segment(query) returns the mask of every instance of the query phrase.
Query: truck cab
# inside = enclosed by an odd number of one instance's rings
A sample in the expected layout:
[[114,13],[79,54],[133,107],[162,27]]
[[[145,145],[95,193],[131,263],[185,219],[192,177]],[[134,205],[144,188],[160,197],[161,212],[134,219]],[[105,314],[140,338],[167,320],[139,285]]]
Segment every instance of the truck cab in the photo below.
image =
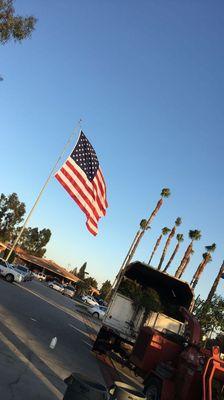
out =
[[4,277],[7,282],[12,283],[15,281],[15,282],[20,283],[24,281],[24,278],[22,274],[18,271],[10,264],[6,261],[4,259],[0,258],[0,275]]
[[[138,337],[140,330],[144,327],[153,327],[159,331],[167,332],[167,335],[174,335],[179,336],[183,335],[184,327],[184,320],[180,310],[180,306],[190,311],[193,306],[193,293],[188,283],[160,271],[142,262],[137,261],[127,265],[123,273],[123,278],[119,286],[117,291],[110,301],[107,312],[104,318],[102,327],[93,346],[93,350],[105,353],[113,349],[120,351],[124,343],[134,346]],[[157,304],[153,298],[151,310],[150,307],[150,299],[145,299],[151,292],[156,298]],[[143,301],[136,299],[141,292]]]

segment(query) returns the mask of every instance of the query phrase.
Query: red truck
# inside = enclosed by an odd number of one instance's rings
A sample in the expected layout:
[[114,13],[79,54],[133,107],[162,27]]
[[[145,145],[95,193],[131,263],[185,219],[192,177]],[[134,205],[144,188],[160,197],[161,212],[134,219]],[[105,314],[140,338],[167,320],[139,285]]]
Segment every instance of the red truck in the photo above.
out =
[[156,292],[162,304],[162,312],[154,310],[146,314],[144,308],[137,305],[134,298],[129,297],[118,291],[109,305],[108,310],[93,347],[93,352],[108,353],[112,351],[118,352],[133,371],[144,379],[144,389],[148,400],[219,400],[224,399],[224,362],[221,358],[219,348],[215,347],[211,350],[204,349],[201,342],[201,330],[200,325],[191,312],[194,304],[193,293],[188,283],[180,280],[140,262],[134,262],[126,267],[124,273],[124,281],[132,281],[143,291],[150,287]]

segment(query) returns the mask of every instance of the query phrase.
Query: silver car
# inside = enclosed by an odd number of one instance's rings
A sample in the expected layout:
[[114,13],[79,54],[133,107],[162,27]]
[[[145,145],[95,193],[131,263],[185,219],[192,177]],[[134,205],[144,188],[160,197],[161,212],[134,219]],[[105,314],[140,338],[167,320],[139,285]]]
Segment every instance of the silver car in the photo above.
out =
[[63,295],[65,295],[71,298],[73,298],[75,294],[75,290],[73,286],[69,285],[64,285],[64,288]]
[[48,287],[53,289],[61,293],[65,292],[64,291],[64,289],[63,285],[56,281],[51,281],[53,282],[48,282]]
[[95,318],[99,319],[103,319],[104,316],[106,312],[107,308],[108,307],[97,305],[99,306],[92,306],[88,307],[88,312]]

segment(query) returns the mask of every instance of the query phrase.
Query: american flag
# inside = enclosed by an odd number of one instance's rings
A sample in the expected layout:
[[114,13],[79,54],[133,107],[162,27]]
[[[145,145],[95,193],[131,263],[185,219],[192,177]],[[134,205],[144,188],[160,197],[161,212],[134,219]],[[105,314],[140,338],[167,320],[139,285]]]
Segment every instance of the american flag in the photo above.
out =
[[101,216],[105,216],[108,205],[106,197],[106,185],[98,159],[94,149],[82,131],[81,132],[77,143],[71,154],[61,168],[55,175],[56,178],[85,214],[87,219],[86,224],[89,231],[95,236],[98,232],[98,222]]

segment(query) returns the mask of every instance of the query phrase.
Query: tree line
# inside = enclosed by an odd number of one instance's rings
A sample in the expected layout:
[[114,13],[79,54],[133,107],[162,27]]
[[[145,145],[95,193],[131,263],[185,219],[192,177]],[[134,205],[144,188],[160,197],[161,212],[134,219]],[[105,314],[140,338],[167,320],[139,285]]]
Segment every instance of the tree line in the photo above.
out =
[[[1,192],[0,199],[0,241],[7,244],[7,243],[12,244],[18,235],[26,212],[26,208],[25,203],[20,201],[17,193],[12,193],[7,196]],[[46,251],[46,245],[48,244],[52,234],[50,229],[48,228],[39,229],[38,227],[26,227],[18,243],[18,246],[30,254],[39,257],[43,257]],[[86,270],[88,264],[85,262],[78,271],[77,267],[70,271],[81,280],[77,284],[77,285],[81,293],[89,291],[91,287],[98,289],[98,284],[97,280],[89,275]],[[100,291],[100,296],[104,299],[110,290],[112,285],[108,279],[102,285]]]
[[[157,269],[166,272],[172,265],[180,248],[181,243],[184,241],[184,234],[176,232],[182,223],[181,217],[177,217],[172,227],[170,228],[166,226],[162,228],[161,232],[154,245],[148,261],[148,265],[151,265],[153,257],[158,250],[162,242],[163,237],[167,236]],[[148,219],[142,219],[140,223],[139,228],[136,234],[126,257],[119,272],[119,276],[121,276],[122,270],[131,262],[143,236],[147,230],[151,228],[151,223],[158,213],[163,204],[165,198],[170,197],[171,193],[169,188],[163,188],[161,192],[160,197],[155,207],[151,213]],[[194,253],[194,247],[193,249],[194,242],[201,239],[201,231],[197,229],[190,229],[188,235],[190,240],[179,265],[177,268],[174,276],[180,280],[190,262],[191,258]],[[213,260],[211,254],[216,250],[216,243],[213,243],[204,247],[206,251],[202,255],[202,259],[195,272],[190,283],[191,287],[195,288],[207,264]],[[171,255],[165,265],[164,269],[162,269],[168,250],[176,234],[176,245]]]
[[[97,289],[98,289],[98,283],[96,279],[90,276],[86,270],[87,266],[87,262],[85,262],[79,269],[76,267],[68,272],[72,273],[72,274],[80,279],[80,281],[76,283],[76,287],[77,287],[80,293],[87,293],[90,291],[91,287]],[[103,300],[106,298],[111,289],[111,282],[107,279],[101,286],[100,291],[99,289],[100,296]]]
[[[1,192],[0,199],[0,240],[4,243],[8,243],[12,244],[18,235],[26,212],[26,208],[25,203],[20,201],[18,195],[15,193],[10,194],[7,196]],[[47,228],[40,229],[37,227],[32,228],[30,227],[26,227],[19,241],[18,246],[32,255],[39,257],[43,257],[46,251],[46,247],[51,237],[51,230]]]

